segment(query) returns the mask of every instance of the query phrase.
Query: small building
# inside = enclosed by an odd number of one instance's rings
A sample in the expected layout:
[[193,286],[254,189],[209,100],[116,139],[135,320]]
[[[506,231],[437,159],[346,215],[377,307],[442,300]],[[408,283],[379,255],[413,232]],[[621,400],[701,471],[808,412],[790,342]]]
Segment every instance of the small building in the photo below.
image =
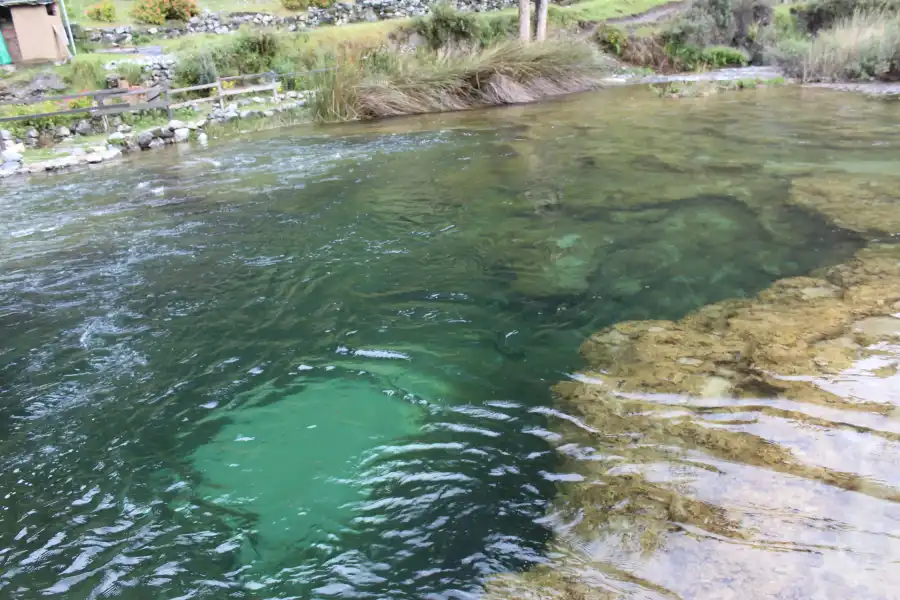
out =
[[67,38],[57,0],[0,0],[0,64],[27,64],[65,60],[70,57]]

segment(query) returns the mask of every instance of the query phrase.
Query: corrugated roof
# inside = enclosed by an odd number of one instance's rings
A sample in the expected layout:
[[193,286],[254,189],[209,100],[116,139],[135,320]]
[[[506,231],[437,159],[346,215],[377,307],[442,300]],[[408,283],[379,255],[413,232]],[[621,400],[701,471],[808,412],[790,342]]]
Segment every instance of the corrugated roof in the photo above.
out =
[[0,7],[26,6],[29,5],[33,6],[42,5],[52,4],[56,2],[56,0],[0,0]]

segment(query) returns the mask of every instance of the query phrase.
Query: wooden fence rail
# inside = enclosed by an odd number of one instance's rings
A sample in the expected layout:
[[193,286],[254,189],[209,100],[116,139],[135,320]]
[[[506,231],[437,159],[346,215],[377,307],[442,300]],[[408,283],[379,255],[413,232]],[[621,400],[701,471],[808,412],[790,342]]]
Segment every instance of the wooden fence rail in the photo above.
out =
[[[164,86],[155,86],[147,88],[130,89],[126,88],[101,90],[18,101],[8,101],[0,102],[0,107],[11,105],[28,105],[46,102],[57,102],[82,98],[90,98],[97,103],[89,107],[68,109],[57,111],[5,117],[0,118],[0,124],[26,120],[83,114],[93,117],[98,116],[103,118],[104,131],[108,131],[109,127],[106,117],[111,115],[155,109],[166,109],[170,120],[174,109],[205,102],[217,102],[224,109],[224,100],[229,97],[245,94],[271,92],[276,99],[283,79],[330,71],[334,68],[325,68],[306,71],[287,73],[266,72],[262,73],[217,78],[216,82],[181,88],[170,89]],[[206,97],[175,103],[171,101],[173,95],[213,89],[217,92]],[[246,86],[238,88],[228,88],[222,84],[229,82],[246,81],[252,79],[266,79],[267,83]],[[137,96],[139,101],[131,103],[122,101],[123,98]],[[0,152],[5,143],[0,138]],[[105,104],[109,100],[118,101],[111,104]]]

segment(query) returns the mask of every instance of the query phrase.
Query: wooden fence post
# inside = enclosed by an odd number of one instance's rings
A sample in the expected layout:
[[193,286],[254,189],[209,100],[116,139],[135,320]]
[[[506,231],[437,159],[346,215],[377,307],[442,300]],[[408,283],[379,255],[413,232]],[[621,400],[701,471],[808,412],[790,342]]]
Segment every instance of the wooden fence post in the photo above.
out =
[[218,102],[220,110],[224,110],[224,104],[223,87],[221,79],[218,77],[216,78],[217,90]]
[[276,73],[270,72],[269,74],[271,83],[273,87],[272,94],[273,92],[273,101],[276,102],[278,101],[278,88],[276,84],[278,77]]
[[167,112],[167,116],[169,121],[173,121],[173,112],[171,106],[171,100],[169,92],[169,85],[167,81],[163,86],[163,90],[165,101],[165,105]]
[[[101,114],[101,119],[103,127],[104,133],[109,134],[109,123],[108,118],[106,114]],[[104,105],[104,96],[96,96],[97,103],[101,113]]]

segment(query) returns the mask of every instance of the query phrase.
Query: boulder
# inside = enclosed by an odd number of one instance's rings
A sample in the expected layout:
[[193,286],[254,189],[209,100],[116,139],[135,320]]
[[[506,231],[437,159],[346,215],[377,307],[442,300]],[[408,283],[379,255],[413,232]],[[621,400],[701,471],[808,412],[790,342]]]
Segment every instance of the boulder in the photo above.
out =
[[132,127],[126,124],[122,124],[117,127],[117,132],[120,133],[125,134],[130,133],[133,131]]
[[26,135],[26,139],[37,139],[41,136],[36,128],[31,128],[26,131],[25,137]]
[[153,149],[163,147],[165,144],[164,140],[160,138],[153,138],[149,145],[149,148]]
[[182,129],[188,127],[184,122],[177,120],[171,120],[168,124],[168,130],[174,131],[178,129]]
[[155,130],[156,136],[160,138],[167,139],[174,137],[174,131],[166,127],[162,127]]
[[72,134],[68,128],[64,126],[58,126],[54,131],[54,138],[60,140],[71,136]]
[[152,142],[156,139],[152,131],[146,131],[138,134],[137,139],[137,144],[141,149],[145,149],[151,147]]
[[123,133],[117,132],[110,135],[107,139],[108,143],[115,145],[120,145],[124,144],[125,136]]
[[103,158],[101,154],[95,152],[91,152],[93,153],[88,154],[85,159],[88,164],[94,164],[102,162]]
[[206,133],[200,132],[197,137],[197,142],[202,145],[204,145],[204,146],[208,144],[208,137]]
[[0,163],[5,164],[9,163],[13,163],[20,164],[23,160],[23,155],[15,150],[9,149],[11,150],[4,150],[0,155]]
[[183,127],[174,130],[173,134],[175,143],[182,143],[187,141],[190,137],[190,131],[187,127]]
[[3,129],[4,130],[0,130],[0,140],[6,141],[10,141],[14,139],[11,132],[7,130]]
[[88,136],[94,133],[93,127],[89,120],[83,119],[76,124],[75,130],[76,134],[84,136]]
[[8,177],[13,174],[17,172],[20,168],[20,163],[5,163],[0,166],[0,179]]
[[122,153],[120,149],[113,147],[107,149],[102,153],[100,155],[104,161],[109,160],[120,157]]

